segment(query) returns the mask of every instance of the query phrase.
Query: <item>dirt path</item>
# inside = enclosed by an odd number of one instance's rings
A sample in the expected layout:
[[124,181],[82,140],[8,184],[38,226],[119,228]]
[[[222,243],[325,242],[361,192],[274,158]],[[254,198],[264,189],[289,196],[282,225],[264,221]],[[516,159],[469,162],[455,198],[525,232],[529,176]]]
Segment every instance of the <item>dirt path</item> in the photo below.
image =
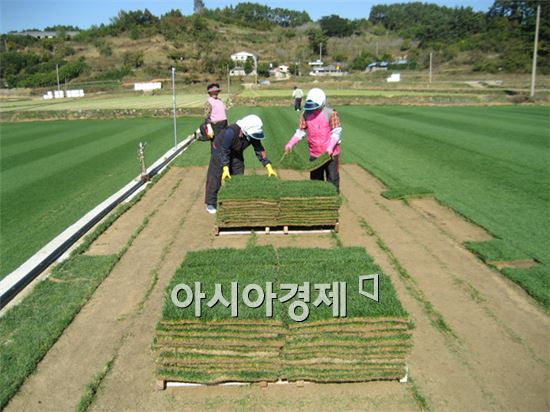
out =
[[[343,168],[343,192],[347,199],[342,212],[341,238],[346,245],[363,244],[388,273],[392,273],[401,299],[416,321],[417,328],[414,333],[414,347],[410,360],[411,373],[419,387],[436,410],[520,410],[540,411],[549,409],[549,397],[550,323],[548,317],[516,286],[483,264],[461,246],[461,241],[468,239],[483,239],[487,237],[479,228],[471,227],[454,214],[432,200],[416,200],[410,208],[404,202],[387,200],[379,196],[384,186],[358,166],[350,165]],[[399,275],[391,264],[391,256],[380,248],[380,239],[414,280],[406,279]],[[353,220],[352,215],[367,222],[375,233],[356,225],[351,227],[345,224]],[[427,308],[432,308],[451,329],[451,333],[431,321],[433,313]],[[367,231],[374,234],[365,238]],[[420,295],[411,291],[420,290]]]
[[[212,236],[213,218],[203,210],[204,168],[173,169],[99,239],[89,253],[113,253],[120,250],[145,217],[150,216],[149,222],[114,269],[8,406],[7,410],[70,410],[75,408],[86,386],[110,359],[115,359],[97,394],[92,410],[302,409],[307,410],[418,410],[424,399],[436,410],[548,410],[549,355],[550,321],[520,289],[480,262],[461,245],[464,240],[487,239],[488,235],[432,200],[413,201],[409,206],[400,201],[389,201],[380,196],[383,186],[359,167],[350,165],[342,169],[342,189],[345,201],[341,211],[341,229],[339,235],[269,236]],[[243,247],[250,242],[279,246],[318,247],[336,247],[339,243],[364,246],[393,280],[401,300],[415,321],[414,345],[408,364],[415,383],[376,382],[357,384],[258,387],[171,388],[158,392],[154,378],[154,357],[151,346],[154,330],[162,309],[164,289],[188,251],[210,247]],[[283,178],[299,178],[302,174],[282,171]]]

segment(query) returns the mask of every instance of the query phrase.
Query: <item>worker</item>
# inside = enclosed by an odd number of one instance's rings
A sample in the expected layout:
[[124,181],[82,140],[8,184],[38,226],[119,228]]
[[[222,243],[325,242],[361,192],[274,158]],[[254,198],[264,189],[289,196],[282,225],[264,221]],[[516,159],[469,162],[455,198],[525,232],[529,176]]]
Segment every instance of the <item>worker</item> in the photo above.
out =
[[295,111],[299,111],[301,110],[301,106],[302,100],[304,94],[303,90],[294,85],[292,96],[294,99],[294,107]]
[[300,117],[299,122],[299,126],[295,133],[285,147],[285,151],[290,151],[307,133],[307,137],[311,162],[326,152],[331,156],[331,160],[320,167],[309,173],[312,180],[326,180],[331,182],[339,192],[340,175],[339,177],[340,147],[342,129],[340,121],[339,114],[333,109],[327,105],[325,92],[318,88],[313,88],[308,92],[304,106],[304,111]]
[[243,152],[248,146],[252,146],[258,159],[267,170],[268,176],[277,178],[277,174],[273,168],[271,163],[262,144],[264,138],[263,125],[262,120],[257,115],[249,115],[229,126],[215,136],[212,146],[211,157],[207,175],[205,199],[207,213],[216,214],[217,198],[217,194],[223,182],[230,179],[232,175],[240,175],[244,174],[245,166]]
[[207,86],[207,91],[209,96],[204,106],[205,120],[207,127],[209,123],[211,127],[210,134],[214,134],[210,138],[212,139],[224,129],[228,125],[225,106],[223,102],[218,96],[221,91],[219,83],[212,83]]

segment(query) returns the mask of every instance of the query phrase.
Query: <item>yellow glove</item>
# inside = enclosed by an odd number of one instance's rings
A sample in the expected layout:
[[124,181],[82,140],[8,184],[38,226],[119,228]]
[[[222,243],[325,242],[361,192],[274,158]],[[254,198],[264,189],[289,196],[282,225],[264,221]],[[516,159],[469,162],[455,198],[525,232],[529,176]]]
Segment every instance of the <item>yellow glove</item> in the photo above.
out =
[[229,167],[227,166],[223,166],[222,181],[222,182],[226,182],[224,181],[231,179],[231,176],[229,171]]
[[277,174],[270,163],[269,162],[266,166],[266,167],[268,174],[269,177],[277,177]]

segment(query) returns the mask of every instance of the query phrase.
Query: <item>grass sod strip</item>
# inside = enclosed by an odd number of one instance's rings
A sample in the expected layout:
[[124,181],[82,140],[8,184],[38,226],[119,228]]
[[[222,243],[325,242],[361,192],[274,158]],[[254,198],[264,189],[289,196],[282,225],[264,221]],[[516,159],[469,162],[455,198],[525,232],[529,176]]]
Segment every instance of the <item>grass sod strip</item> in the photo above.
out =
[[536,265],[529,268],[504,268],[500,271],[507,277],[517,283],[523,288],[532,296],[544,306],[548,313],[550,311],[550,265]]
[[472,252],[481,258],[484,262],[493,261],[507,261],[530,260],[531,257],[508,242],[500,239],[492,239],[490,240],[477,242],[475,241],[469,241],[465,242],[465,246]]
[[199,252],[189,252],[186,257],[185,262],[185,268],[206,267],[217,267],[224,266],[232,269],[242,264],[261,266],[273,266],[277,264],[278,260],[277,254],[275,250],[272,246],[262,246],[258,247],[247,247],[248,254],[254,256],[253,260],[243,257],[243,252],[237,249],[228,248],[204,250]]
[[337,195],[336,190],[333,185],[327,184],[327,182],[311,180],[303,180],[288,181],[270,178],[262,175],[254,175],[252,176],[235,176],[228,182],[223,185],[218,197],[220,201],[232,199],[250,200],[263,199],[279,199],[282,197],[296,197],[300,198],[315,197],[328,197]]
[[95,290],[107,276],[148,222],[150,215],[146,217],[140,226],[136,230],[118,255],[100,256],[88,256],[83,254],[96,239],[133,205],[137,203],[151,186],[149,186],[129,202],[119,206],[85,238],[81,245],[75,249],[67,260],[54,267],[49,278],[37,284],[23,301],[9,310],[0,320],[0,368],[3,372],[0,376],[0,409],[4,407],[26,378],[33,371],[40,360],[57,340],[63,331],[89,299]]
[[425,188],[417,187],[409,187],[405,188],[401,188],[385,191],[380,194],[387,199],[404,199],[411,198],[432,197],[434,193],[430,190]]
[[[211,384],[226,381],[250,381],[308,377],[322,382],[337,381],[357,381],[377,379],[395,379],[403,376],[405,357],[411,346],[407,314],[395,297],[395,291],[388,279],[362,248],[344,248],[339,250],[252,247],[245,249],[220,249],[227,262],[215,258],[216,250],[210,250],[191,253],[177,272],[167,290],[163,318],[158,325],[154,346],[157,351],[157,377],[161,379]],[[274,301],[273,318],[266,319],[263,305],[256,309],[247,309],[240,300],[238,319],[231,318],[230,309],[222,306],[208,309],[205,302],[211,298],[216,281],[222,285],[224,296],[229,299],[230,281],[238,281],[241,288],[253,282],[265,288],[265,281],[272,281],[279,296],[284,292],[278,285],[285,282],[302,284],[306,280],[312,283],[347,281],[354,284],[348,291],[348,319],[333,318],[331,307],[321,308],[306,321],[298,324],[287,315],[288,304]],[[201,305],[204,318],[195,318],[193,304],[185,309],[176,308],[169,299],[173,285],[183,282],[191,286],[197,281],[202,281],[206,298]],[[367,298],[351,292],[359,288],[356,272],[369,273],[380,272],[380,303],[369,304]],[[266,260],[253,258],[262,255]]]
[[117,256],[93,256],[79,255],[64,262],[54,268],[49,278],[37,284],[27,298],[7,312],[0,320],[0,386],[0,408],[4,407],[30,373],[35,369],[37,364],[47,351],[56,341],[93,292],[106,277],[117,260]]
[[293,150],[288,152],[285,152],[279,161],[279,168],[297,170],[310,172],[317,169],[325,164],[331,160],[332,158],[328,153],[324,153],[313,161],[311,161],[302,156],[298,153]]

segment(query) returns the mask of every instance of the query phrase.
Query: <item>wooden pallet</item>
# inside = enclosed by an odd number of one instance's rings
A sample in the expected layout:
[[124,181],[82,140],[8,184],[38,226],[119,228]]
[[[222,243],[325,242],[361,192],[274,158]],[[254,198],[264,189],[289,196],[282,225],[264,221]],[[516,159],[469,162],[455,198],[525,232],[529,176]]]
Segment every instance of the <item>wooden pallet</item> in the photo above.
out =
[[[182,387],[186,388],[201,387],[210,387],[214,386],[221,387],[250,386],[258,386],[262,388],[266,388],[270,386],[287,385],[294,385],[298,387],[303,387],[310,384],[318,384],[320,385],[334,383],[346,383],[345,381],[323,382],[319,382],[303,380],[299,380],[289,381],[285,379],[280,379],[276,381],[264,381],[244,382],[240,381],[211,384],[206,384],[189,382],[173,381],[160,379],[156,379],[156,386],[158,390],[164,390],[169,387]],[[404,376],[398,379],[399,383],[404,384],[408,383],[409,368],[407,364],[404,369]],[[372,381],[363,381],[367,383]]]
[[265,381],[243,382],[238,381],[232,382],[226,382],[214,384],[205,384],[189,382],[169,381],[157,379],[156,384],[157,389],[162,391],[168,388],[177,388],[175,387],[184,388],[207,387],[218,387],[255,386],[262,388],[267,388],[268,386],[281,385],[293,385],[299,387],[309,384],[315,384],[316,382],[300,380],[296,381],[279,380],[272,382]]
[[339,229],[339,222],[334,225],[318,226],[272,226],[239,227],[222,227],[215,225],[214,228],[214,236],[227,235],[245,235],[253,233],[269,235],[272,234],[276,235],[301,234],[307,234],[338,233]]

